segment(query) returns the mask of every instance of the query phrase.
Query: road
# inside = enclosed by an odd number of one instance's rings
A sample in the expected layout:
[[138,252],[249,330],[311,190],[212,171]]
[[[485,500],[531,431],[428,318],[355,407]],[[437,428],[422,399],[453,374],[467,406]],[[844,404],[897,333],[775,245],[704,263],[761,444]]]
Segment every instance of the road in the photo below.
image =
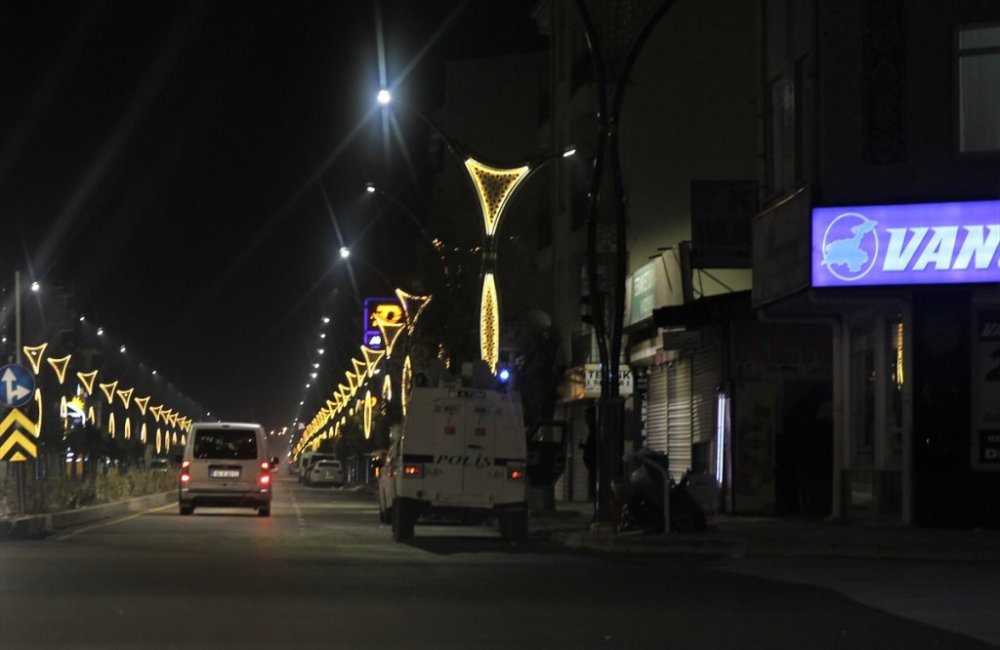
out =
[[[877,576],[898,576],[900,583],[869,584],[860,597],[829,576],[845,575],[832,563],[699,557],[615,557],[569,551],[538,539],[512,546],[486,527],[420,525],[413,543],[396,544],[378,520],[371,495],[300,486],[284,476],[277,485],[271,518],[259,518],[252,511],[198,510],[193,517],[180,517],[173,505],[64,532],[43,540],[6,541],[0,544],[0,649],[283,648],[758,648],[995,648],[967,635],[992,638],[974,627],[921,615],[921,607],[892,611],[894,589],[920,589],[903,578],[921,567],[885,563],[853,569]],[[949,567],[935,567],[931,584],[945,585]],[[985,615],[993,605],[974,597],[970,608]],[[968,578],[969,566],[955,565],[956,576]],[[950,601],[946,591],[928,597]]]

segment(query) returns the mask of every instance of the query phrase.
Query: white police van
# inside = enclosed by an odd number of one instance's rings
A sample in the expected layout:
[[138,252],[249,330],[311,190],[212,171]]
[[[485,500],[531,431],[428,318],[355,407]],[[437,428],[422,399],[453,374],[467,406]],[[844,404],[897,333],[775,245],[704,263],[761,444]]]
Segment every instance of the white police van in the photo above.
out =
[[391,523],[394,540],[401,541],[413,537],[415,524],[421,516],[439,514],[475,519],[496,518],[501,534],[505,539],[520,540],[527,536],[526,441],[519,393],[499,390],[459,387],[414,387],[410,393],[407,414],[401,426],[393,428],[391,445],[379,474],[379,507],[383,522]]

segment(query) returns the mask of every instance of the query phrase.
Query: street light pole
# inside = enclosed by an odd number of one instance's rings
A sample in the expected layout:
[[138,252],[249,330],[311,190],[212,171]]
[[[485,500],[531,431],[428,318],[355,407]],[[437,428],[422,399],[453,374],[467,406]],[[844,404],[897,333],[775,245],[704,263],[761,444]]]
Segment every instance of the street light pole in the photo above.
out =
[[[600,358],[601,392],[597,417],[598,443],[597,523],[607,525],[612,521],[611,502],[611,482],[622,474],[624,413],[624,401],[619,392],[619,363],[621,355],[624,314],[624,288],[627,271],[626,240],[627,209],[619,147],[619,125],[624,96],[632,70],[645,43],[667,11],[675,5],[678,0],[662,0],[629,47],[618,75],[612,81],[615,85],[613,98],[609,108],[609,83],[607,65],[596,30],[585,0],[576,0],[576,6],[583,24],[597,88],[597,117],[599,124],[596,146],[596,158],[592,174],[588,216],[588,275],[593,320]],[[614,299],[609,330],[597,277],[597,222],[600,191],[604,178],[604,161],[606,153],[610,155],[616,239],[614,268],[611,292]],[[671,526],[665,522],[667,533]]]

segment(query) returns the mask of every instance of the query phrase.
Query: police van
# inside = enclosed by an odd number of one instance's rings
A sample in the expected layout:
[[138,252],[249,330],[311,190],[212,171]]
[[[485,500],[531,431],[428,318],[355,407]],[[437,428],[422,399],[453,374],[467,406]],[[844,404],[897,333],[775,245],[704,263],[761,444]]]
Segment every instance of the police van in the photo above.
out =
[[401,541],[413,537],[415,524],[421,516],[438,514],[483,520],[491,517],[497,520],[501,534],[505,539],[520,540],[527,536],[526,441],[519,393],[500,390],[461,387],[414,387],[409,396],[408,409],[401,426],[392,427],[392,441],[379,475],[379,510],[383,522],[391,523],[394,540]]

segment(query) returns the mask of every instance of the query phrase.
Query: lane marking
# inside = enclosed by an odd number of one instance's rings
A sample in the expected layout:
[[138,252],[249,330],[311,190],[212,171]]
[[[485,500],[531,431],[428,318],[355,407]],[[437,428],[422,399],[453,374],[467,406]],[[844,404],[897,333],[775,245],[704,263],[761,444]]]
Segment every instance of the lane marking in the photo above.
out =
[[170,503],[165,505],[153,508],[120,518],[106,521],[74,529],[70,531],[56,535],[51,538],[54,541],[63,541],[71,537],[87,531],[118,524],[135,519],[148,514],[176,507],[176,503]]

